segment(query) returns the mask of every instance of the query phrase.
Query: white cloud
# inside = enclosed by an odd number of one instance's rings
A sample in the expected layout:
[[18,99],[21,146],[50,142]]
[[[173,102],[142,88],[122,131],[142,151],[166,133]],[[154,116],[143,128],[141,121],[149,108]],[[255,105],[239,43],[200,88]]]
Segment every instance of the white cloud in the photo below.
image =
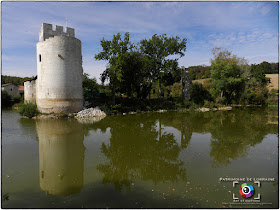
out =
[[84,71],[98,79],[105,68],[105,62],[95,61],[93,56],[101,50],[100,41],[103,37],[110,39],[118,32],[123,33],[129,31],[133,42],[138,42],[144,38],[149,38],[155,33],[160,34],[165,33],[169,36],[177,35],[188,39],[186,56],[180,59],[179,63],[186,66],[204,64],[209,63],[211,56],[211,50],[214,46],[227,48],[235,54],[256,60],[267,57],[272,58],[278,58],[278,16],[273,8],[276,4],[272,2],[151,2],[33,2],[2,2],[2,51],[3,73],[9,72],[21,74],[25,72],[29,76],[36,74],[35,56],[36,52],[36,44],[40,27],[43,22],[65,26],[65,18],[68,17],[69,27],[75,28],[77,37],[82,41]]
[[266,6],[261,9],[261,14],[264,15],[268,14],[270,12],[271,8],[268,6]]

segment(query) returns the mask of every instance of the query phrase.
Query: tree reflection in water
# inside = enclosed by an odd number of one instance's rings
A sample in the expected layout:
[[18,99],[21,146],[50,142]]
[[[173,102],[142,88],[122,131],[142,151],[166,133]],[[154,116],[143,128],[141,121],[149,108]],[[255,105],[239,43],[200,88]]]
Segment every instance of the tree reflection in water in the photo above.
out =
[[232,160],[242,157],[246,156],[250,147],[255,145],[261,143],[266,135],[272,133],[278,133],[278,125],[268,123],[268,116],[272,113],[265,110],[259,111],[257,112],[253,110],[240,110],[237,112],[224,112],[218,113],[212,117],[210,131],[212,135],[211,144],[211,149],[210,156],[214,158],[212,165],[214,167],[225,166],[230,164]]
[[143,115],[145,118],[134,116],[119,117],[111,126],[111,132],[110,145],[102,144],[102,152],[110,161],[109,163],[97,165],[97,169],[104,174],[103,183],[113,183],[116,189],[121,190],[124,185],[128,191],[133,180],[139,179],[145,181],[151,180],[155,184],[160,182],[169,181],[176,182],[181,179],[186,181],[186,172],[182,161],[177,159],[181,150],[176,141],[173,134],[162,132],[157,124],[157,119],[150,115]]
[[166,113],[162,118],[163,125],[174,127],[182,132],[181,133],[190,138],[184,141],[189,143],[191,134],[194,132],[199,133],[211,133],[211,148],[210,155],[213,159],[212,163],[212,167],[217,167],[229,165],[233,159],[246,156],[249,147],[261,143],[266,134],[278,134],[278,119],[271,116],[278,116],[277,110],[252,109],[241,110],[228,111],[208,112],[202,113],[198,112],[178,113]]
[[[77,192],[83,187],[83,172],[84,148],[83,143],[84,135],[89,134],[89,130],[95,130],[99,129],[104,133],[109,127],[111,133],[110,144],[102,144],[101,151],[108,159],[108,163],[98,165],[97,169],[103,174],[103,184],[112,183],[118,191],[125,188],[129,191],[133,180],[151,181],[155,184],[168,181],[175,182],[186,179],[186,171],[183,161],[179,159],[180,152],[190,144],[193,133],[211,133],[209,156],[212,160],[211,167],[220,167],[228,165],[237,158],[246,156],[249,148],[262,142],[266,134],[278,134],[278,119],[271,116],[277,116],[277,111],[247,109],[242,110],[211,112],[202,113],[196,112],[179,113],[181,112],[151,113],[122,116],[113,116],[107,117],[98,122],[82,124],[76,121],[42,120],[35,121],[40,148],[40,185],[43,190],[53,194],[67,194]],[[180,139],[176,139],[174,133],[163,128],[167,126],[175,128],[180,132]]]

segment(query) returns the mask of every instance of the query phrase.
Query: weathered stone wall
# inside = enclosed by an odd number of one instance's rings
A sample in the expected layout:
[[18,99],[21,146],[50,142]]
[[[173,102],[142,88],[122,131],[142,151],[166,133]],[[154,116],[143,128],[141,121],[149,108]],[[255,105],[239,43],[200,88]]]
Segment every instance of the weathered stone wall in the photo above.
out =
[[187,100],[190,100],[190,90],[192,85],[192,81],[188,73],[188,72],[185,67],[182,67],[181,70],[182,71],[181,78],[181,83],[182,97]]
[[52,30],[52,24],[43,23],[43,24],[40,30],[39,35],[39,41],[44,41],[49,38],[51,37],[65,35],[63,36],[68,36],[75,37],[75,32],[73,28],[66,27],[66,32],[63,31],[63,27],[61,26],[56,26],[56,30]]
[[81,41],[72,36],[67,36],[63,34],[58,36],[50,37],[46,39],[47,35],[45,35],[44,41],[37,42],[37,92],[36,101],[39,111],[45,113],[74,112],[79,112],[83,107],[83,91],[82,87],[83,75],[81,49]]
[[24,102],[27,103],[34,103],[35,105],[36,101],[36,80],[31,80],[24,82]]

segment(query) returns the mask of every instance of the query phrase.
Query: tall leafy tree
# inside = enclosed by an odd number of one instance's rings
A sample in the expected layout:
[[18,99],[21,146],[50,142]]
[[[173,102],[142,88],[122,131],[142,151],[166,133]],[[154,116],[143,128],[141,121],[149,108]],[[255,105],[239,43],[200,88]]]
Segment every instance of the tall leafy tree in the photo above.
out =
[[265,72],[266,74],[270,73],[271,74],[279,74],[279,63],[278,62],[276,63],[271,63],[271,72]]
[[90,79],[89,74],[85,73],[83,75],[84,79],[83,77],[83,85],[84,99],[87,100],[87,101],[92,99],[95,93],[96,94],[98,91],[98,82],[97,84],[96,78],[91,78]]
[[149,79],[150,81],[149,74],[149,70],[147,67],[147,63],[144,56],[140,52],[134,51],[136,52],[129,52],[125,58],[124,61],[125,61],[123,67],[122,65],[123,70],[123,74],[122,78],[121,89],[122,92],[127,94],[130,97],[136,94],[138,98],[146,98],[150,90]]
[[[268,89],[266,88],[266,84],[268,83],[270,79],[265,76],[265,68],[260,64],[252,64],[250,68],[249,74],[245,81],[246,81],[245,85],[245,89],[242,94],[241,101],[243,103],[255,104],[260,105],[265,104],[266,100],[268,96]],[[264,62],[262,63],[266,63],[268,62]]]
[[232,103],[234,99],[236,103],[239,99],[241,94],[244,87],[244,83],[245,81],[242,75],[245,72],[243,68],[242,68],[244,64],[240,65],[240,61],[244,62],[244,59],[241,59],[234,55],[230,52],[226,50],[222,50],[221,48],[215,48],[211,51],[214,57],[211,61],[211,77],[213,86],[212,87],[212,91],[215,97],[218,97],[220,94],[221,101],[227,104]]
[[140,51],[148,58],[150,65],[151,73],[150,71],[151,77],[153,82],[158,81],[159,83],[159,92],[161,96],[161,88],[162,78],[164,74],[174,69],[174,65],[179,58],[174,58],[170,56],[179,55],[179,57],[183,57],[186,50],[186,44],[187,40],[185,37],[181,40],[179,36],[173,37],[167,37],[166,34],[160,35],[154,34],[150,40],[145,39],[140,41]]
[[112,89],[112,93],[113,97],[112,98],[113,104],[115,104],[115,95],[117,86],[122,82],[123,76],[123,67],[125,62],[125,58],[128,56],[128,52],[132,51],[133,47],[129,39],[129,32],[125,33],[124,38],[122,38],[120,33],[116,34],[118,35],[113,35],[113,39],[110,41],[104,39],[104,37],[101,41],[102,51],[99,53],[95,55],[95,59],[98,60],[104,60],[108,61],[107,68],[102,74],[101,76],[102,82],[103,82],[108,79],[110,83],[110,85]]
[[[265,74],[266,68],[262,68],[264,67],[260,64],[258,65],[252,64],[251,67],[251,77],[255,77],[256,80],[262,84],[266,85],[269,81],[271,79],[267,78],[266,78]],[[270,64],[266,62],[268,64],[269,64],[270,67]],[[263,63],[265,63],[264,61]]]
[[263,69],[263,70],[265,74],[273,72],[272,71],[272,69],[271,64],[266,61],[264,61],[258,65]]

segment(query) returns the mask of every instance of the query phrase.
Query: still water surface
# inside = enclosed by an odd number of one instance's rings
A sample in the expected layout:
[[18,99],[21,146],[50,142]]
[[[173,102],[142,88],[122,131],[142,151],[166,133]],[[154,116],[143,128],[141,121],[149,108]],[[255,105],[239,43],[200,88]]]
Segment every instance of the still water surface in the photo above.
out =
[[[2,208],[9,208],[224,208],[278,208],[278,112],[274,110],[248,109],[240,110],[199,113],[181,113],[177,112],[159,113],[150,113],[121,116],[109,116],[97,122],[80,122],[74,119],[44,120],[21,119],[17,112],[11,111],[2,111]],[[226,204],[233,202],[233,192],[240,201],[244,199],[239,193],[239,187],[243,182],[239,182],[234,188],[232,182],[220,182],[219,177],[254,177],[275,178],[275,182],[261,182],[261,188],[252,181],[246,182],[253,185],[255,192],[254,196],[245,200],[253,201],[257,194],[261,194],[261,204]]]

